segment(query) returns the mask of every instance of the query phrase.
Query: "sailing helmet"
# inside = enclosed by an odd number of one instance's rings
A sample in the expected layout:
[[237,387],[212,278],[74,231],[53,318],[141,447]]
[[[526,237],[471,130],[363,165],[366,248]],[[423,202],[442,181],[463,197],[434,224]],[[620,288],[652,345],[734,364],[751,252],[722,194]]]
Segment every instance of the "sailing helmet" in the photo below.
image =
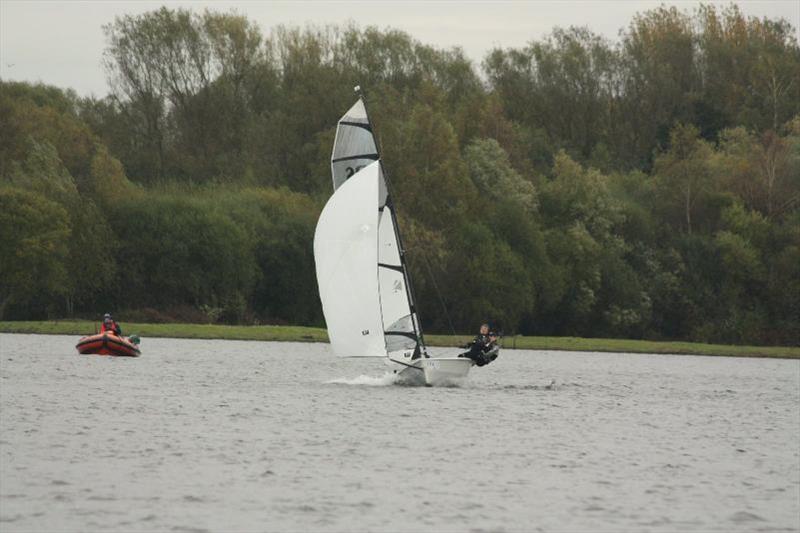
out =
[[109,313],[105,313],[104,316],[104,321],[111,320],[112,320],[112,315]]

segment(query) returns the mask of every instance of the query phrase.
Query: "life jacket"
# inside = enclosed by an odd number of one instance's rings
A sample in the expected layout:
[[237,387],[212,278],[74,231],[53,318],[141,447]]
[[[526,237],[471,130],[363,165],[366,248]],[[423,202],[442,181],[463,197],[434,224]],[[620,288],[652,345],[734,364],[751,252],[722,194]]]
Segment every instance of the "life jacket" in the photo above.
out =
[[484,346],[488,343],[488,335],[478,334],[472,341],[468,343],[465,347],[471,350],[483,350]]
[[104,321],[101,326],[100,331],[101,333],[107,331],[109,331],[116,334],[119,334],[120,330],[120,328],[116,322],[112,320],[108,323],[108,327]]

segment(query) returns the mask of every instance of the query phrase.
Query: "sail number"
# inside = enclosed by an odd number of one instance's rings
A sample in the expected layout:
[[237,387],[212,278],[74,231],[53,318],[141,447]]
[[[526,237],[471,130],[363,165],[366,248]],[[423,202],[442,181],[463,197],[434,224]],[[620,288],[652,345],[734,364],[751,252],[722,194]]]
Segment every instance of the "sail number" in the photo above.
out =
[[352,167],[346,167],[345,171],[346,175],[346,179],[351,177],[357,172],[364,168],[365,165],[358,165],[360,166]]

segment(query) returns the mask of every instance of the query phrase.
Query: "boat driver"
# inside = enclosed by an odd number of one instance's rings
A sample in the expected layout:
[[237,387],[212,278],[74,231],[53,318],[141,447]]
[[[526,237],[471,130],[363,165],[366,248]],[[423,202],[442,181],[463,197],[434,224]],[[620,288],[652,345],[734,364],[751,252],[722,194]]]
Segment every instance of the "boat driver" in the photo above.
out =
[[120,326],[113,319],[110,313],[106,313],[104,316],[103,323],[100,329],[100,332],[110,331],[121,337],[122,333]]

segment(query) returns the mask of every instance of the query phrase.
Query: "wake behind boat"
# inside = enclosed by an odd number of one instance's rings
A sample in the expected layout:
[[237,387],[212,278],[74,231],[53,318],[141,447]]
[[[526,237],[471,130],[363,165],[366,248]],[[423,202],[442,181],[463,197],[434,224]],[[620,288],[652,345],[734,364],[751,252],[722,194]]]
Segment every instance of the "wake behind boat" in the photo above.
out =
[[381,357],[394,366],[403,379],[434,385],[465,379],[474,362],[468,359],[429,357],[425,345],[389,185],[383,166],[363,97],[359,93],[359,99],[338,122],[331,162],[334,192],[319,217],[314,238],[314,252],[319,291],[332,349],[339,357]]

